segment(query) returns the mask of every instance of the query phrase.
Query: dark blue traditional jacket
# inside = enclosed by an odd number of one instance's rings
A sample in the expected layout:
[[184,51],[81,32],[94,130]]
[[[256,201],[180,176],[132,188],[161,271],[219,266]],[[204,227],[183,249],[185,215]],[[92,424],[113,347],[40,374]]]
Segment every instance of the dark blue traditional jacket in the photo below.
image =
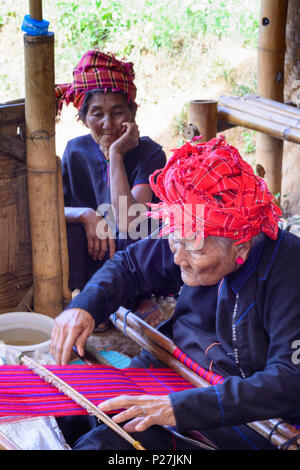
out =
[[[109,163],[100,149],[90,134],[74,138],[68,142],[62,159],[62,169],[65,205],[68,207],[88,207],[96,210],[100,204],[110,203]],[[124,164],[130,188],[142,184],[149,184],[149,176],[157,169],[164,168],[166,161],[165,154],[161,146],[148,137],[141,137],[139,140],[139,145],[126,154],[124,158]],[[157,197],[153,196],[153,201],[157,201]]]
[[72,302],[68,308],[78,307],[89,311],[97,324],[101,323],[121,305],[130,308],[135,299],[144,294],[155,293],[162,295],[179,294],[174,316],[160,327],[162,332],[172,338],[175,344],[200,365],[226,377],[224,383],[202,389],[195,389],[170,394],[179,431],[183,432],[190,429],[202,430],[251,422],[276,417],[284,418],[294,423],[300,423],[300,351],[295,350],[295,345],[300,344],[300,238],[279,229],[278,238],[274,241],[266,237],[251,249],[248,259],[237,271],[227,276],[217,285],[206,287],[190,287],[182,283],[179,266],[175,265],[166,239],[153,240],[147,239],[137,242],[125,251],[119,252],[95,274],[85,288]]
[[[65,207],[85,207],[100,211],[104,215],[108,212],[112,223],[114,219],[113,213],[108,209],[111,205],[109,170],[109,163],[91,135],[87,134],[70,140],[67,145],[62,160],[62,170]],[[124,157],[124,164],[130,189],[143,184],[149,184],[149,176],[156,170],[164,167],[166,162],[166,156],[161,146],[148,137],[140,137],[138,146],[129,151]],[[85,230],[81,224],[67,224],[67,228],[69,259],[69,285],[71,289],[82,289],[93,273],[103,264],[104,260],[95,260],[89,255]],[[141,238],[144,238],[156,228],[153,224],[146,220],[136,229],[137,235],[132,238],[120,236],[115,222],[111,227],[116,233],[116,250],[124,250],[130,244]],[[153,193],[152,202],[158,202],[157,198]],[[108,251],[105,258],[109,258]]]

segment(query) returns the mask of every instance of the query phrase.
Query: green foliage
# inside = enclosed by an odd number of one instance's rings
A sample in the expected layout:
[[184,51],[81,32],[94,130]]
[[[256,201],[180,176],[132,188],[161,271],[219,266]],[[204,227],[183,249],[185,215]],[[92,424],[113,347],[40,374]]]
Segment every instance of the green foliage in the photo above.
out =
[[162,48],[174,54],[184,46],[189,46],[192,39],[209,35],[220,39],[239,36],[243,44],[255,45],[257,40],[258,22],[256,9],[259,0],[254,0],[248,11],[245,7],[245,3],[237,0],[203,0],[197,3],[191,0],[132,0],[127,3],[116,0],[86,0],[64,1],[57,0],[55,3],[59,10],[59,25],[64,30],[65,38],[65,45],[70,43],[76,47],[85,48],[101,45],[102,47],[111,41],[120,41],[120,52],[129,52],[135,47],[145,51],[155,52]]
[[59,19],[59,23],[63,27],[65,34],[65,39],[66,43],[70,43],[75,45],[79,45],[80,50],[96,46],[105,41],[120,28],[124,27],[128,27],[128,25],[123,24],[122,15],[121,3],[117,1],[113,1],[109,2],[109,6],[103,6],[101,0],[95,0],[91,1],[58,1],[57,6],[61,12]]
[[248,155],[255,152],[256,148],[255,138],[256,132],[257,131],[252,131],[248,130],[242,133],[242,134],[244,141],[244,146],[243,151],[245,155]]

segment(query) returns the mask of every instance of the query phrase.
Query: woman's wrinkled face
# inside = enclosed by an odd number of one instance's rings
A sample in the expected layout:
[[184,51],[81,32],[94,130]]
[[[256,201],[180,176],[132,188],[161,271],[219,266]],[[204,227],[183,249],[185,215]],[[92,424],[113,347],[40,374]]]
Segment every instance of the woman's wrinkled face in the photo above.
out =
[[131,122],[133,119],[133,114],[124,96],[118,93],[108,92],[110,93],[96,93],[91,97],[88,110],[86,115],[85,124],[89,129],[93,138],[103,151],[107,152],[112,143],[116,141],[127,129],[123,126],[124,122]]
[[226,253],[219,246],[211,236],[207,238],[199,245],[195,249],[195,239],[184,239],[176,238],[176,232],[169,235],[169,242],[170,248],[174,256],[174,262],[180,266],[182,281],[189,286],[206,286],[215,285],[227,275],[237,269],[237,265],[235,261],[237,254],[237,249],[233,244]]

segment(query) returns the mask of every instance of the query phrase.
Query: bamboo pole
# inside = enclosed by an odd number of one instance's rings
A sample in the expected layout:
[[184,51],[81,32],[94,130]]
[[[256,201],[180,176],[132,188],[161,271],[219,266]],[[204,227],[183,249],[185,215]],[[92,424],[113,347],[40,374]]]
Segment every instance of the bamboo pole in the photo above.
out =
[[63,308],[65,308],[70,302],[72,298],[71,290],[69,288],[69,264],[68,247],[67,236],[66,221],[64,211],[64,201],[63,184],[61,166],[61,159],[57,156],[57,162],[58,194],[58,201],[59,223],[60,247],[61,258],[62,272],[62,298]]
[[[31,231],[34,293],[34,311],[54,317],[62,311],[62,272],[59,233],[58,198],[57,165],[55,147],[55,113],[54,74],[54,33],[49,33],[43,36],[35,36],[24,34],[25,75],[25,109],[27,168],[29,207]],[[42,2],[30,2],[30,8],[41,11]]]
[[218,105],[218,115],[220,119],[229,123],[230,124],[244,127],[261,132],[269,136],[276,138],[275,140],[281,139],[282,140],[286,140],[291,142],[300,143],[300,128],[291,128],[283,124],[275,122],[271,122],[267,119],[259,116],[250,114],[244,111],[233,109],[227,106]]
[[[180,375],[185,378],[194,385],[201,388],[210,386],[210,384],[185,366],[172,356],[173,351],[178,347],[171,340],[154,328],[149,325],[134,314],[119,306],[118,311],[110,317],[115,326],[129,336],[143,348],[150,352],[156,357],[174,370]],[[279,448],[285,444],[288,440],[293,439],[300,433],[292,426],[285,422],[281,423],[279,418],[248,423],[246,424],[263,437],[268,438],[274,446]],[[299,450],[300,438],[298,438],[296,442],[290,445],[289,450]],[[269,439],[270,434],[275,425],[276,430]]]
[[[258,94],[263,97],[274,100],[279,102],[283,102],[284,82],[285,36],[288,0],[261,0],[260,24],[258,46]],[[263,133],[258,133],[256,140],[256,149],[257,163],[261,165],[265,170],[266,174],[266,180],[271,192],[275,194],[281,193],[282,169],[283,142],[268,135]]]
[[42,1],[40,0],[29,0],[29,13],[31,17],[39,21],[42,21]]
[[256,116],[271,122],[269,123],[271,128],[273,123],[283,124],[286,128],[298,128],[300,131],[300,110],[296,110],[299,112],[293,113],[288,108],[293,108],[292,106],[288,106],[284,109],[279,109],[271,105],[274,101],[268,100],[271,104],[269,107],[266,103],[260,103],[259,101],[249,100],[245,98],[234,97],[222,95],[219,99],[218,104],[222,106]]
[[300,109],[292,105],[287,104],[279,102],[269,99],[254,95],[246,95],[241,99],[248,102],[254,102],[256,106],[263,108],[270,109],[276,111],[276,113],[296,118],[300,118]]
[[[200,142],[204,142],[208,141],[216,136],[217,130],[218,108],[217,109],[218,103],[214,100],[192,100],[189,104],[189,125],[185,131],[185,137],[191,138],[195,135],[201,135],[203,139],[199,139]],[[190,129],[192,128],[193,135],[189,135]]]

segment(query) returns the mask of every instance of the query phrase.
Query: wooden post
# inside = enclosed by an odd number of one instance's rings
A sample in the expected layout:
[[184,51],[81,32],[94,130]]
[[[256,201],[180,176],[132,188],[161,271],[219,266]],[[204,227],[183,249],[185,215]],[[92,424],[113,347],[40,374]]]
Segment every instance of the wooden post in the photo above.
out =
[[[54,70],[54,33],[48,33],[47,35],[37,36],[24,35],[25,73],[25,109],[27,165],[29,205],[32,247],[34,298],[34,311],[54,317],[62,311],[62,273],[59,230],[57,165],[55,146],[55,115]],[[30,1],[30,12],[35,11],[40,19],[42,11],[42,1]]]
[[217,101],[213,100],[192,100],[189,104],[189,121],[190,125],[194,126],[199,130],[199,134],[203,136],[200,141],[204,142],[208,141],[216,136],[217,131],[218,109],[218,105]]
[[[288,0],[261,0],[260,24],[258,46],[258,94],[262,97],[281,102],[283,102],[284,96],[284,70],[285,48],[285,36]],[[257,135],[256,144],[256,150],[257,162],[265,168],[267,185],[273,194],[281,193],[282,167],[283,141],[282,141],[261,133]]]
[[62,294],[63,308],[65,308],[70,302],[72,298],[71,292],[69,288],[69,264],[68,247],[67,236],[66,221],[64,211],[64,201],[63,184],[61,164],[61,160],[58,156],[57,159],[58,183],[58,201],[59,221],[60,243],[61,258],[62,268]]
[[29,13],[31,17],[39,21],[42,21],[42,1],[40,0],[29,0]]

